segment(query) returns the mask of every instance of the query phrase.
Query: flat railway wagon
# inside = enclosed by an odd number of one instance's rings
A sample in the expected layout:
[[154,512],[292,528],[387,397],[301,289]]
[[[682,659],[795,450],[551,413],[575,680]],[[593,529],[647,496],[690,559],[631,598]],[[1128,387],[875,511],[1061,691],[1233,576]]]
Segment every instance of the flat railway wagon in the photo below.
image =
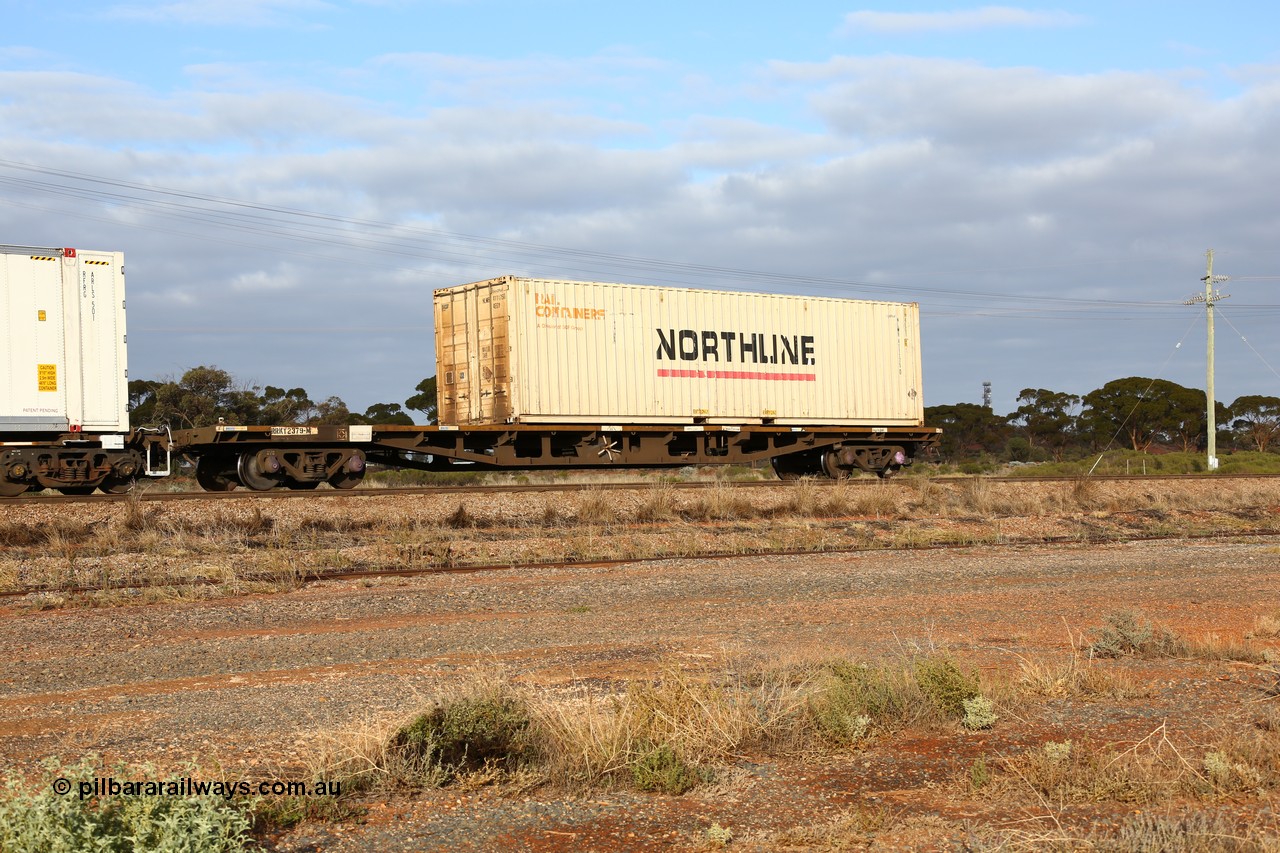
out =
[[770,462],[784,480],[813,475],[840,478],[858,470],[889,476],[937,441],[939,431],[923,426],[918,307],[912,304],[709,291],[508,276],[439,290],[434,293],[439,426],[218,426],[173,433],[176,447],[198,453],[197,478],[204,489],[310,488],[325,480],[339,489],[357,486],[367,464],[435,470],[482,469],[653,468]]
[[[430,470],[654,468],[770,461],[782,479],[818,474],[838,478],[860,469],[888,477],[938,440],[938,430],[923,426],[917,305],[507,277],[435,291],[439,426],[252,426],[228,424],[172,431],[165,427],[128,429],[124,324],[124,271],[122,254],[0,246],[0,328],[18,329],[0,349],[0,392],[0,497],[51,487],[68,493],[125,492],[138,478],[167,476],[174,453],[193,461],[198,484],[206,490],[352,488],[360,484],[369,464]],[[40,325],[61,316],[58,335]]]

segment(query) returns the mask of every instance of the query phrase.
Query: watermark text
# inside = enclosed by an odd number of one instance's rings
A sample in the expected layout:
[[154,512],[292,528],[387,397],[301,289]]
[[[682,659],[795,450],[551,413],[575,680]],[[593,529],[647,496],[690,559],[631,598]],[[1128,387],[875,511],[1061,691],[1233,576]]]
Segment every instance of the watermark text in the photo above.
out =
[[219,797],[229,801],[237,797],[316,796],[341,796],[341,781],[324,781],[310,782],[275,780],[266,781],[230,780],[203,781],[187,777],[164,779],[117,779],[113,777],[95,777],[91,779],[75,781],[60,776],[52,782],[53,792],[61,796],[74,794],[81,800],[95,798],[120,796],[127,797]]

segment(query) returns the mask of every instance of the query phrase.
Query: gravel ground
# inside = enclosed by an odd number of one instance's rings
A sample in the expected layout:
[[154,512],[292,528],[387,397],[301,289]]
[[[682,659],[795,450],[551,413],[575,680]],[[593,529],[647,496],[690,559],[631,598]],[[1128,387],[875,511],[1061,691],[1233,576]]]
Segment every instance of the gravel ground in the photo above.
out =
[[[919,648],[943,648],[989,673],[1016,673],[1019,656],[1062,652],[1109,613],[1132,608],[1189,636],[1243,637],[1261,616],[1280,617],[1280,537],[1237,541],[1175,541],[1098,545],[1016,546],[773,557],[665,560],[618,565],[526,569],[312,584],[286,593],[91,609],[29,610],[17,603],[0,617],[0,752],[6,765],[29,769],[48,756],[177,767],[191,760],[237,775],[300,778],[320,738],[413,713],[457,680],[491,672],[550,693],[651,675],[673,661],[712,667],[721,661],[888,657]],[[994,825],[1017,816],[946,793],[975,757],[1089,731],[1136,739],[1157,725],[1204,742],[1198,721],[1245,720],[1273,676],[1264,669],[1195,660],[1127,665],[1144,691],[1131,701],[1091,705],[1039,703],[990,733],[908,734],[847,754],[742,756],[713,786],[679,797],[612,791],[573,795],[505,787],[372,796],[362,822],[306,824],[271,842],[278,850],[560,850],[700,849],[712,824],[733,828],[736,849],[821,848],[814,831],[856,808],[890,806],[900,818],[876,837],[888,849],[947,846],[970,820]],[[1239,806],[1241,819],[1274,819],[1278,800],[1271,794]]]

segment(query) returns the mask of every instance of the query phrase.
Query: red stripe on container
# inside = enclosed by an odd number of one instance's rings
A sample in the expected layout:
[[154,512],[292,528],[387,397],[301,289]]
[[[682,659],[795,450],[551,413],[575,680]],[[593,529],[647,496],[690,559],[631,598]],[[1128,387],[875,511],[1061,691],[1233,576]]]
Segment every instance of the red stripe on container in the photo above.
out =
[[734,379],[777,381],[797,381],[812,382],[816,381],[816,374],[808,373],[770,373],[749,371],[689,370],[677,369],[658,369],[657,373],[658,377],[685,378]]

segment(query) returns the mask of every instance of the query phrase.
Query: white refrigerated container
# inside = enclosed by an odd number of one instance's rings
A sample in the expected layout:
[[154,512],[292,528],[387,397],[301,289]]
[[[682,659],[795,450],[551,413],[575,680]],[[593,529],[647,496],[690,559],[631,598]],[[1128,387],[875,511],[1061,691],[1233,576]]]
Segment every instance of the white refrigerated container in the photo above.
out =
[[128,433],[124,269],[123,253],[0,245],[0,433]]

